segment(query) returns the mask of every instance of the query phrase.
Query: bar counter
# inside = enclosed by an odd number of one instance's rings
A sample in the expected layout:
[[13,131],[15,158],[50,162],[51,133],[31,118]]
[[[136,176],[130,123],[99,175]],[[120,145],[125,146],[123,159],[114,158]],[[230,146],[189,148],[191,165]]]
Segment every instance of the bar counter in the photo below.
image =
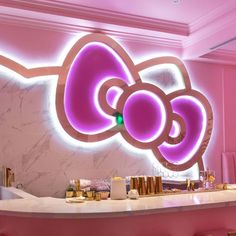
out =
[[[11,200],[4,200],[0,201],[0,226],[8,230],[11,234],[1,234],[4,235],[15,235],[13,236],[30,235],[33,229],[34,235],[68,235],[63,233],[66,228],[67,233],[84,233],[88,235],[89,230],[95,230],[95,235],[125,235],[129,236],[146,235],[141,233],[145,231],[147,236],[156,235],[176,235],[188,236],[193,235],[198,232],[215,228],[232,228],[236,229],[236,190],[224,190],[220,191],[179,194],[173,194],[161,196],[139,198],[138,200],[116,200],[86,201],[82,203],[66,203],[65,199],[61,199],[48,197],[38,198],[28,194],[21,193],[24,198]],[[53,231],[37,234],[37,228],[43,224],[48,225],[48,229]],[[15,226],[19,226],[23,231],[10,232],[13,221]],[[16,190],[20,194],[20,191]]]
[[97,201],[85,201],[82,203],[66,203],[64,199],[48,197],[37,198],[31,195],[23,196],[23,199],[4,200],[0,201],[0,214],[3,215],[41,217],[43,216],[57,218],[96,218],[129,216],[142,215],[177,212],[213,208],[236,206],[236,190],[221,190],[223,191],[207,192],[192,192],[181,194],[169,194],[161,196],[147,197],[143,197],[136,200],[127,199],[125,200],[110,200],[112,199]]

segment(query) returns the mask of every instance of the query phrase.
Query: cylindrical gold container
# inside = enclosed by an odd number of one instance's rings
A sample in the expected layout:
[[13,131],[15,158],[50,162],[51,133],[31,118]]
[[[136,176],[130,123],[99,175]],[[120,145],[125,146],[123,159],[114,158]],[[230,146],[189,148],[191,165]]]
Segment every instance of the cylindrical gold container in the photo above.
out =
[[138,180],[139,184],[139,188],[138,189],[139,195],[146,195],[146,188],[145,181],[145,177],[139,177]]
[[161,193],[163,191],[162,178],[161,176],[155,176],[155,193]]
[[146,190],[148,195],[154,194],[155,193],[154,180],[152,176],[148,176],[147,179],[147,190]]
[[136,177],[131,177],[130,180],[130,190],[133,189],[139,190],[137,189],[139,189],[139,185],[138,178]]

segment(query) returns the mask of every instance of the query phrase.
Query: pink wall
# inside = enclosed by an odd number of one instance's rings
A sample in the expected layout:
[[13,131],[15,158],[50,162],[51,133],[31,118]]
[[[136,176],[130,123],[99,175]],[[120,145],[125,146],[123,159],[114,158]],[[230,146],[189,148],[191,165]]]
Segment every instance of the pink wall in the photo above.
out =
[[[109,146],[91,150],[83,146],[77,147],[65,144],[55,133],[49,112],[51,104],[45,104],[45,97],[49,96],[50,82],[42,83],[36,85],[25,85],[17,82],[7,75],[5,70],[0,67],[0,96],[1,100],[0,115],[0,163],[11,167],[16,173],[17,181],[23,183],[26,190],[40,196],[62,196],[69,179],[76,178],[110,177],[115,175],[152,174],[152,162],[144,155],[128,152],[119,144],[113,143]],[[236,70],[235,66],[228,66],[203,62],[185,61],[191,77],[193,88],[198,89],[207,96],[213,108],[214,118],[213,134],[207,150],[204,156],[205,166],[217,170],[217,180],[220,181],[221,171],[221,151],[235,151],[234,136],[236,129],[236,113],[234,107],[234,82],[234,77]],[[30,66],[40,63],[49,62],[50,65],[58,65],[58,58],[61,51],[75,35],[69,33],[39,29],[36,25],[29,27],[10,25],[0,23],[1,31],[5,33],[1,35],[0,52],[22,60]],[[170,48],[151,44],[147,46],[138,41],[133,42],[120,39],[116,39],[126,48],[135,62],[139,62],[144,57],[163,55],[181,55],[179,48]]]
[[236,79],[235,81],[236,73],[236,67],[227,65],[206,63],[202,62],[194,62],[190,61],[186,63],[188,67],[193,80],[193,84],[198,88],[205,94],[208,95],[209,100],[212,105],[214,114],[214,123],[213,136],[210,142],[210,144],[205,155],[206,156],[205,160],[205,166],[216,170],[218,174],[218,179],[220,182],[221,170],[221,152],[235,152],[236,148],[234,140],[234,136],[236,129],[236,111],[234,107],[236,95],[235,93]]
[[224,139],[223,130],[223,111],[222,88],[222,71],[227,70],[227,67],[220,65],[202,62],[189,61],[186,63],[192,79],[192,83],[193,87],[200,90],[208,99],[212,106],[214,119],[213,130],[212,136],[208,147],[204,157],[205,168],[210,168],[216,170],[217,176],[217,180],[220,181],[221,171],[221,154],[223,150]]
[[225,93],[224,100],[224,106],[225,112],[224,110],[225,118],[225,150],[227,151],[231,151],[235,152],[236,146],[235,140],[236,124],[236,114],[235,103],[236,95],[235,91],[236,85],[236,68],[234,67],[229,67],[228,69],[224,71],[224,95]]

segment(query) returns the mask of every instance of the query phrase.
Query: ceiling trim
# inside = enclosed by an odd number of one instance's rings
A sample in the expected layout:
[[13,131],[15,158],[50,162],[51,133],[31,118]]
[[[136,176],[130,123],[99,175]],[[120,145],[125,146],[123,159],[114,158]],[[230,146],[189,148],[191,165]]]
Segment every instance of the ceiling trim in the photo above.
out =
[[222,57],[228,62],[235,60],[235,56],[228,52],[223,52],[219,50],[212,51],[211,48],[231,38],[236,36],[236,30],[234,26],[236,18],[236,4],[232,1],[217,8],[190,24],[186,24],[146,17],[89,7],[60,0],[48,1],[50,0],[0,0],[0,24],[4,24],[49,30],[72,34],[77,34],[80,32],[99,32],[114,36],[125,41],[140,42],[146,44],[151,44],[176,49],[183,59],[217,60],[217,57]]
[[[202,27],[198,30],[194,32],[191,33],[188,37],[184,39],[183,44],[184,47],[188,47],[202,40],[205,40],[211,36],[213,36],[218,33],[224,31],[229,25],[234,24],[235,24],[236,16],[236,4],[235,7],[229,11],[228,10],[227,14],[221,17],[218,17],[210,22],[205,22]],[[222,42],[219,42],[214,45],[211,46],[214,46]],[[215,40],[217,41],[218,38],[216,36]]]
[[21,9],[35,12],[39,12],[53,15],[62,16],[68,17],[76,19],[80,19],[98,22],[128,27],[161,32],[171,34],[182,36],[189,36],[189,29],[188,24],[179,23],[177,22],[169,21],[146,17],[106,10],[84,6],[82,5],[65,2],[55,1],[42,1],[33,0],[29,1],[23,0],[1,0],[0,5],[16,9]]
[[233,5],[229,11],[220,17],[218,15],[217,19],[205,24],[202,28],[190,34],[191,35],[183,40],[183,59],[195,59],[212,52],[212,49],[217,49],[216,46],[218,45],[222,45],[230,39],[234,38],[236,35],[236,30],[235,26],[236,18],[236,4]]
[[220,6],[211,11],[199,18],[193,22],[189,24],[189,30],[190,34],[192,34],[199,30],[200,30],[205,27],[209,24],[213,22],[221,20],[221,18],[227,14],[228,14],[236,8],[235,3],[236,2],[227,2],[227,4],[220,5]]
[[129,30],[123,28],[121,29],[114,29],[114,27],[99,28],[96,26],[92,27],[91,24],[87,23],[86,21],[82,22],[80,21],[76,23],[67,23],[64,21],[55,21],[47,19],[36,18],[30,17],[13,15],[1,13],[0,16],[0,24],[11,25],[45,30],[51,30],[68,34],[77,34],[80,32],[89,32],[87,33],[101,32],[118,38],[123,40],[135,42],[139,42],[158,45],[161,46],[169,47],[173,48],[182,49],[182,44],[180,39],[176,39],[165,37],[163,35],[159,35],[150,34],[150,31],[145,33],[137,31]]

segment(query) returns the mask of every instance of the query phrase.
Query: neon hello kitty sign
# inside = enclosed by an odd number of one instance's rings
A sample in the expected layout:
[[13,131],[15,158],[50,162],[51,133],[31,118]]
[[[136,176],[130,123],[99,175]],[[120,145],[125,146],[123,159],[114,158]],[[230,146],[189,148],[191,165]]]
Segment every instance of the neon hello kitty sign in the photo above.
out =
[[[57,116],[62,127],[68,134],[77,140],[84,142],[95,142],[108,139],[118,133],[130,144],[141,149],[151,150],[157,159],[169,169],[180,171],[185,170],[198,163],[200,169],[203,168],[202,156],[206,149],[211,135],[213,123],[213,115],[211,107],[205,96],[192,88],[188,73],[183,63],[178,58],[169,56],[150,59],[135,65],[124,49],[118,43],[108,36],[100,34],[89,34],[78,40],[67,54],[62,65],[29,69],[9,58],[0,55],[0,65],[8,68],[27,78],[50,75],[59,75],[56,93],[56,106]],[[175,64],[183,75],[184,88],[167,94],[159,87],[150,83],[143,82],[139,75],[142,71],[157,65],[168,64]]]

